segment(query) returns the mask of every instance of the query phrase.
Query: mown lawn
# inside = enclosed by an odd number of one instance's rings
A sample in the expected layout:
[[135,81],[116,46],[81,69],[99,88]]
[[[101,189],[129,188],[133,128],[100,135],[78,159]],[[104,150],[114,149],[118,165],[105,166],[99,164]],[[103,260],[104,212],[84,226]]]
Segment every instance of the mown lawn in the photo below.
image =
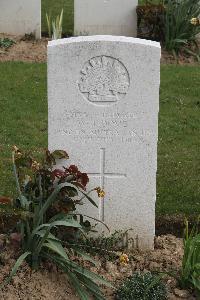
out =
[[[189,214],[200,213],[200,96],[200,72],[199,67],[179,66],[162,66],[161,75],[160,109],[159,128],[158,163],[157,214],[171,214],[184,213]],[[29,149],[39,152],[47,146],[47,102],[46,79],[46,64],[40,64],[8,62],[0,64],[0,80],[1,84],[0,99],[0,118],[1,122],[0,129],[0,195],[11,195],[15,190],[13,183],[12,170],[10,158],[11,151],[11,147],[15,144],[22,148]]]

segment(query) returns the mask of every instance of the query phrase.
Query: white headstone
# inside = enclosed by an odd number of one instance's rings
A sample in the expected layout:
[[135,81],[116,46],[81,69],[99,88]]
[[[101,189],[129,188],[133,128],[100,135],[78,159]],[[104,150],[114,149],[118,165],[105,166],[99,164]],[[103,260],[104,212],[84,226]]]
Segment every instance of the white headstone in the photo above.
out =
[[99,199],[96,195],[92,195],[99,205],[99,210],[88,204],[83,208],[83,212],[104,221],[112,231],[119,230],[133,229],[132,234],[142,248],[152,248],[155,230],[155,213],[158,123],[160,67],[160,44],[156,42],[124,37],[104,36],[91,36],[65,39],[49,42],[48,49],[48,91],[49,113],[49,150],[64,149],[69,153],[72,163],[77,164],[81,171],[90,174],[90,187],[100,186],[106,193],[105,199]]
[[74,31],[75,35],[95,35],[99,34],[103,35],[108,34],[113,35],[132,36],[137,37],[137,21],[136,8],[138,4],[138,0],[74,0]]
[[33,33],[37,39],[41,37],[41,0],[0,0],[0,32],[10,34],[17,35],[21,35]]

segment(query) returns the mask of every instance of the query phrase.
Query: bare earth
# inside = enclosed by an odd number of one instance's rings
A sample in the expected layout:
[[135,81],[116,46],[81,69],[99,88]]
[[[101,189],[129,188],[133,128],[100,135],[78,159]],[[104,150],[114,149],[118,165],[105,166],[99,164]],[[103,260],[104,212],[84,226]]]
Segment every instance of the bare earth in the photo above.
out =
[[[180,270],[183,253],[183,240],[171,235],[166,235],[164,236],[160,236],[155,239],[155,251],[141,252],[134,250],[127,252],[130,260],[128,265],[124,266],[121,265],[117,259],[115,262],[107,261],[103,258],[98,257],[94,258],[99,262],[99,267],[95,267],[88,263],[79,260],[84,266],[97,273],[113,283],[116,287],[121,284],[121,281],[136,271],[173,271],[177,272]],[[79,299],[67,280],[64,274],[58,271],[56,267],[46,263],[40,271],[32,272],[27,264],[24,264],[18,273],[13,278],[10,284],[0,291],[0,299],[5,300],[77,300]],[[0,284],[6,276],[7,277],[17,257],[16,251],[9,246],[1,250],[0,261]],[[169,300],[176,300],[184,299],[191,300],[198,299],[187,291],[182,290],[177,286],[177,282],[171,277],[168,276],[164,279],[167,285]],[[107,300],[113,300],[114,296],[113,291],[105,288],[104,292]]]
[[[0,38],[4,37],[8,37],[15,41],[16,43],[11,47],[7,50],[2,50],[4,49],[0,48],[0,62],[3,61],[13,61],[34,62],[46,62],[47,56],[47,50],[46,52],[47,44],[49,39],[45,38],[43,38],[40,40],[26,40],[22,37],[10,36],[2,34],[0,34]],[[166,64],[176,64],[177,62],[172,55],[163,50],[162,53],[161,63]],[[181,64],[196,64],[196,60],[192,57],[180,56],[179,59],[178,63]]]
[[14,61],[33,62],[46,62],[47,56],[47,46],[48,40],[47,38],[43,38],[40,40],[23,40],[19,37],[11,36],[0,34],[0,38],[4,37],[8,37],[15,41],[16,44],[15,44],[8,49],[6,50],[0,48],[0,62],[7,61]]

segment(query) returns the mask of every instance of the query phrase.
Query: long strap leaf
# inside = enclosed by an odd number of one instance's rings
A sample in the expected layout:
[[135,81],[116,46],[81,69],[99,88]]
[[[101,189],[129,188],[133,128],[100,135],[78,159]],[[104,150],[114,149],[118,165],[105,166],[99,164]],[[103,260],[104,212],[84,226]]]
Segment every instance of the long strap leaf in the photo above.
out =
[[95,298],[99,300],[106,300],[102,292],[99,287],[95,282],[88,278],[83,275],[79,275],[78,277],[83,283]]
[[12,278],[16,273],[21,265],[24,261],[31,253],[32,252],[28,252],[28,251],[24,253],[17,259],[17,260],[9,276],[0,286],[0,288],[2,288],[10,282]]
[[42,246],[46,247],[52,251],[59,255],[65,260],[69,260],[69,259],[61,243],[57,241],[49,240]]
[[110,230],[108,226],[102,221],[93,217],[83,214],[77,213],[72,213],[74,214],[70,214],[68,215],[82,216],[83,216],[96,221],[102,224],[106,227],[109,232],[110,232]]
[[78,193],[78,189],[72,184],[68,183],[62,183],[60,184],[59,184],[48,198],[46,202],[44,204],[39,213],[38,217],[37,224],[39,224],[41,219],[48,209],[53,203],[56,199],[57,196],[61,190],[62,189],[65,187],[71,187],[77,190]]
[[77,274],[74,274],[72,270],[66,267],[65,260],[66,259],[61,258],[56,255],[57,256],[42,252],[41,255],[46,258],[53,260],[58,266],[59,267],[65,272],[75,289],[79,296],[81,300],[89,300],[89,298],[84,288],[81,284],[76,275]]
[[76,275],[69,271],[68,273],[67,271],[67,275],[74,287],[79,296],[80,296],[81,300],[89,300],[89,298],[86,292],[83,287],[84,286],[81,286],[80,282],[77,278]]

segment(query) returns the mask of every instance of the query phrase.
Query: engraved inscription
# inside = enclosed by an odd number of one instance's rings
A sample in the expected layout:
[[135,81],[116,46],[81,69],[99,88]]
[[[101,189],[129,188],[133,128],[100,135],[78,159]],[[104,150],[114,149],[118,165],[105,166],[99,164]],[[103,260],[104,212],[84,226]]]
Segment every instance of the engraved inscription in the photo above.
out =
[[[80,111],[78,108],[73,110],[63,110],[62,117],[59,117],[62,123],[60,126],[60,131],[66,135],[71,137],[75,141],[83,143],[87,143],[90,141],[104,142],[135,143],[144,144],[148,147],[151,135],[151,131],[146,129],[145,131],[137,127],[137,122],[138,124],[137,114],[131,112],[123,111],[124,112],[115,111],[103,112],[98,110],[92,114],[88,111]],[[76,122],[76,126],[72,125]]]
[[111,104],[123,98],[127,93],[130,85],[130,81],[128,72],[123,63],[116,59],[112,57],[106,56],[99,56],[93,58],[86,62],[81,71],[79,82],[78,84],[80,92],[82,93],[87,100],[93,103],[102,105],[103,104]]

